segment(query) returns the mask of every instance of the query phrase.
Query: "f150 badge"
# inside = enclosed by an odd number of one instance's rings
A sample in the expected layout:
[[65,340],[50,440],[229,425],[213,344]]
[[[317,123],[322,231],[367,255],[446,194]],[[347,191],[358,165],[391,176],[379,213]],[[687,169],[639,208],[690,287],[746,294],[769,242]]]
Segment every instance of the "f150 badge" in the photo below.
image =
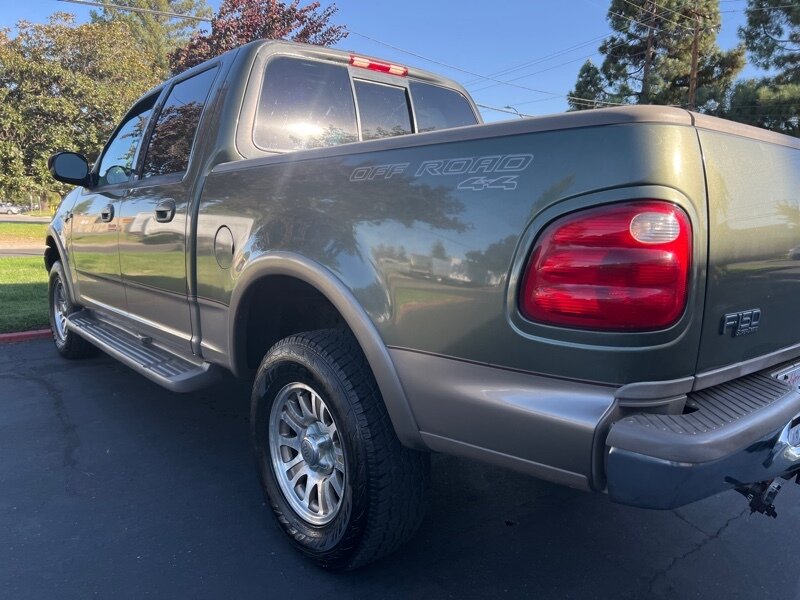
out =
[[493,189],[507,191],[516,190],[518,183],[518,174],[526,170],[531,164],[534,158],[532,154],[509,154],[505,155],[495,155],[426,160],[413,170],[409,168],[411,163],[398,163],[357,167],[348,178],[353,182],[389,179],[395,176],[413,173],[412,177],[418,178],[424,176],[466,176],[456,187],[461,190],[480,191],[487,189]]
[[758,328],[761,316],[761,309],[751,309],[745,311],[725,314],[721,319],[720,328],[720,334],[723,335],[729,332],[734,337],[751,334],[756,332]]

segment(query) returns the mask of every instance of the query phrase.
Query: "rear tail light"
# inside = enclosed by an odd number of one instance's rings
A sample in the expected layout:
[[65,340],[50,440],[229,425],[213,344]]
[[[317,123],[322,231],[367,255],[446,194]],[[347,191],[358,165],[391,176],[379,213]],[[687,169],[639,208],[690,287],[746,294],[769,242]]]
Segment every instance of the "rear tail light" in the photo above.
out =
[[408,76],[408,68],[404,66],[394,64],[370,58],[354,55],[350,55],[350,65],[352,66],[389,74],[400,76]]
[[686,306],[692,250],[692,232],[689,218],[681,208],[665,201],[643,200],[602,206],[573,213],[550,224],[537,238],[524,273],[520,297],[520,311],[530,320],[546,324],[607,331],[644,331],[662,329],[675,323],[682,315]]

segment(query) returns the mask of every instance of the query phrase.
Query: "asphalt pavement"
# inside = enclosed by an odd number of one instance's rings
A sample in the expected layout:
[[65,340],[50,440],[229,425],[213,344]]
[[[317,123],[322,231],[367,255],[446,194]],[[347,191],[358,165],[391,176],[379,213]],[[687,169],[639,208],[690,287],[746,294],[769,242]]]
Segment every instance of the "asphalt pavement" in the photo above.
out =
[[249,385],[231,379],[202,392],[179,396],[163,390],[106,356],[75,362],[62,360],[47,340],[0,346],[0,598],[305,598],[587,598],[618,599],[651,598],[800,599],[800,570],[797,556],[800,486],[788,485],[777,499],[778,520],[749,515],[742,497],[730,492],[675,511],[658,512],[613,505],[605,496],[570,490],[496,468],[450,457],[434,456],[431,506],[421,532],[397,554],[356,573],[332,574],[308,564],[285,542],[260,494],[248,440]]

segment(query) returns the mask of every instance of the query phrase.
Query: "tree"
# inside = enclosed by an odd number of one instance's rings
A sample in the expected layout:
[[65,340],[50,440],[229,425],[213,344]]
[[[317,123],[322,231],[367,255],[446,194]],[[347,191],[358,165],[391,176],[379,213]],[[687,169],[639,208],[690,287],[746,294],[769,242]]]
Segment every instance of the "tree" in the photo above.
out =
[[568,101],[571,110],[581,110],[595,108],[603,105],[603,101],[608,99],[605,90],[605,86],[602,74],[598,68],[593,64],[591,60],[587,60],[580,69],[577,81],[574,89],[569,92]]
[[728,103],[720,112],[721,116],[744,123],[761,127],[800,138],[800,84],[772,84],[769,79],[748,79],[737,83],[732,92]]
[[[603,93],[608,101],[626,103],[679,105],[710,112],[722,102],[735,77],[744,65],[744,47],[725,52],[717,44],[717,33],[720,25],[719,0],[612,0],[607,17],[614,33],[603,41],[599,49],[605,57],[600,70],[604,83]],[[594,74],[583,70],[584,77],[578,81],[583,85],[591,82],[593,89],[597,84]],[[596,94],[588,100],[598,99]]]
[[92,159],[98,155],[106,139],[125,111],[142,93],[158,82],[158,75],[149,61],[142,55],[124,22],[76,24],[71,14],[57,13],[45,24],[18,23],[14,37],[8,29],[0,31],[0,172],[0,193],[10,196],[22,193],[63,193],[67,187],[51,179],[46,166],[48,156],[59,149],[77,150]]
[[449,258],[445,247],[441,240],[437,240],[432,247],[431,254],[432,258],[442,260],[446,260]]
[[746,10],[747,24],[738,31],[743,39],[751,59],[754,64],[764,69],[776,69],[778,72],[772,81],[777,84],[790,83],[800,83],[800,3],[796,0],[749,0]]
[[259,39],[284,39],[325,46],[333,44],[347,36],[346,27],[339,25],[330,25],[329,21],[339,9],[333,4],[321,10],[320,2],[313,2],[305,6],[300,6],[300,0],[294,0],[289,4],[276,0],[223,0],[219,10],[212,20],[210,33],[197,33],[187,45],[174,51],[169,58],[173,72],[177,73],[246,43]]
[[795,136],[800,138],[800,2],[796,0],[749,0],[746,10],[747,24],[739,30],[752,62],[761,68],[774,70],[774,74],[766,77],[748,79],[737,83],[724,106],[720,109],[719,114],[731,119]]
[[[143,52],[147,53],[166,77],[169,70],[169,56],[175,49],[188,43],[192,35],[198,32],[198,21],[190,19],[184,20],[152,14],[120,10],[112,7],[105,7],[99,11],[91,11],[92,22],[122,21],[127,25],[132,35]],[[113,4],[157,10],[199,17],[210,17],[212,13],[205,0],[115,0]]]

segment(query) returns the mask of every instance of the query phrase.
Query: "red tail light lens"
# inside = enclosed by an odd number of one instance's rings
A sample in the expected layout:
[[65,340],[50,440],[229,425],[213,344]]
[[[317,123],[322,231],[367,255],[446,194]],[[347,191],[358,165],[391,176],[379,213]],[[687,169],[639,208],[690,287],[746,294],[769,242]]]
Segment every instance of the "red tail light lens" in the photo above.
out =
[[602,206],[570,214],[548,225],[535,242],[523,279],[520,298],[520,310],[527,319],[546,324],[607,331],[644,331],[662,329],[675,323],[682,315],[686,305],[692,252],[692,232],[689,218],[683,210],[667,201],[644,200]]

